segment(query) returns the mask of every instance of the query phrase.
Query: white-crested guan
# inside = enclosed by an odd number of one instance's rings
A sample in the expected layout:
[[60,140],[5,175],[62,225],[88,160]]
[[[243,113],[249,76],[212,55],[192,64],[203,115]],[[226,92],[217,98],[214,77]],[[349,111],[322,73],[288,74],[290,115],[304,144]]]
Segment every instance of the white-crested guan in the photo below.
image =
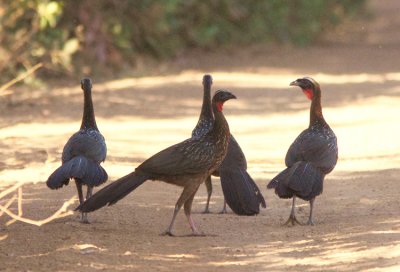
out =
[[[266,207],[265,200],[255,182],[247,172],[247,162],[244,153],[231,133],[227,154],[220,167],[211,174],[220,178],[224,196],[224,206],[221,213],[226,213],[226,203],[237,215],[254,215],[259,213],[259,206]],[[203,80],[203,85],[204,89],[202,106],[200,116],[197,124],[192,133],[192,137],[200,137],[212,129],[214,118],[211,103],[211,91],[212,79],[211,75],[204,75]],[[207,201],[204,213],[209,213],[209,204],[212,192],[211,175],[204,181],[207,189]]]
[[309,127],[300,134],[291,145],[286,155],[285,163],[287,168],[273,178],[267,186],[268,189],[275,188],[275,193],[281,198],[293,198],[292,209],[289,218],[285,224],[302,224],[296,219],[295,212],[295,199],[297,197],[310,202],[310,212],[307,224],[314,225],[313,215],[314,203],[316,197],[322,193],[323,189],[323,182],[326,174],[330,173],[334,168],[338,159],[338,152],[337,139],[334,133],[325,120],[322,113],[320,85],[313,79],[309,77],[305,77],[296,80],[289,85],[294,86],[299,86],[307,98],[311,100]]
[[[106,172],[100,164],[106,157],[107,150],[104,138],[97,128],[95,117],[91,93],[92,83],[88,77],[81,80],[81,86],[84,93],[84,105],[83,116],[81,126],[79,131],[72,135],[64,147],[62,155],[62,165],[53,172],[49,177],[47,181],[47,186],[52,189],[56,189],[60,188],[64,185],[68,185],[70,179],[74,179],[76,185],[81,205],[84,201],[82,189],[82,185],[87,185],[87,194],[86,198],[89,198],[92,194],[93,187],[102,184],[107,180],[108,176]],[[82,213],[81,222],[85,223],[89,223],[86,213]]]
[[215,118],[211,130],[199,137],[192,137],[184,141],[169,147],[152,156],[137,167],[135,171],[121,178],[105,187],[99,191],[77,208],[83,212],[89,212],[94,211],[106,205],[110,205],[114,204],[142,184],[147,180],[158,180],[183,187],[183,191],[180,196],[175,206],[171,223],[163,234],[172,236],[172,231],[176,216],[183,204],[185,213],[192,231],[192,235],[203,235],[196,227],[191,215],[191,208],[194,197],[201,183],[213,172],[219,167],[227,153],[229,137],[230,133],[228,124],[222,112],[224,102],[237,97],[227,91],[220,90],[215,93],[212,100],[212,107]]

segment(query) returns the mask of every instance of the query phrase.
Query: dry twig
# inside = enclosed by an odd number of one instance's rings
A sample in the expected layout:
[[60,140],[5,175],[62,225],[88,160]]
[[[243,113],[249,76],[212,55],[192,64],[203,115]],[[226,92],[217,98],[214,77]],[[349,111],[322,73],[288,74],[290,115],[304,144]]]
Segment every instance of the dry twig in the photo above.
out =
[[[22,217],[21,216],[23,215],[22,204],[22,187],[21,185],[18,189],[18,198],[17,196],[18,204],[18,216]],[[11,225],[11,224],[16,222],[17,220],[15,219],[13,219],[9,221],[5,224],[7,225]],[[2,213],[4,213],[3,210]]]
[[[15,193],[4,205],[0,205],[0,217],[5,213],[13,219],[6,223],[7,226],[17,221],[38,226],[41,226],[54,220],[60,218],[68,216],[73,214],[73,210],[68,210],[68,207],[72,205],[77,199],[75,195],[63,204],[61,208],[52,215],[45,219],[41,220],[34,220],[22,217],[23,213],[22,196],[23,196],[22,192],[22,188],[23,182],[20,182],[1,192],[0,193],[0,199],[1,199],[10,194],[16,191],[19,193]],[[13,213],[9,208],[15,201],[17,201],[18,207],[18,214]]]
[[[3,207],[6,209],[8,209],[11,205],[17,198],[17,195],[14,195],[12,198],[7,201],[7,202]],[[2,211],[0,211],[0,217],[5,213]]]
[[[73,211],[69,210],[67,210],[69,206],[73,204],[76,200],[76,197],[74,196],[64,203],[62,207],[52,215],[49,217],[45,219],[41,220],[35,220],[24,218],[11,212],[9,209],[4,206],[0,205],[0,210],[8,215],[14,219],[21,222],[38,226],[41,226],[54,220],[60,218],[74,214],[73,213]],[[9,225],[9,223],[6,224]]]
[[43,64],[42,63],[38,63],[29,69],[25,72],[21,74],[17,77],[1,86],[0,87],[0,95],[5,95],[1,93],[5,92],[9,87],[24,79],[30,75],[43,66]]
[[1,192],[0,193],[0,199],[1,199],[7,195],[15,191],[19,188],[24,184],[24,182],[20,182],[15,184],[14,185],[7,189]]
[[[20,182],[1,192],[0,193],[0,199],[18,190],[18,195],[16,194],[11,198],[7,201],[5,205],[0,205],[0,218],[4,213],[8,215],[13,219],[6,223],[7,226],[17,221],[19,221],[38,226],[45,224],[55,219],[64,217],[73,214],[73,211],[67,210],[69,206],[73,204],[76,200],[76,197],[73,197],[64,203],[60,209],[48,218],[41,220],[34,220],[22,217],[23,213],[22,196],[22,188],[23,182]],[[7,89],[18,82],[25,79],[27,77],[43,66],[43,63],[38,63],[17,77],[10,81],[0,87],[0,95],[8,94]],[[18,210],[18,215],[10,211],[9,208],[15,200],[17,200]]]

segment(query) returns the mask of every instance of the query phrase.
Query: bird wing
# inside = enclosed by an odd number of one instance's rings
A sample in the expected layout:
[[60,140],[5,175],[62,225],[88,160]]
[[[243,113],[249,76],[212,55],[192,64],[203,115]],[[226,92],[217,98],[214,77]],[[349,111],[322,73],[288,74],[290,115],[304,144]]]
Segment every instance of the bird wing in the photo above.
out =
[[201,141],[194,138],[189,139],[169,147],[157,153],[142,163],[136,170],[147,174],[155,178],[162,176],[174,176],[198,174],[208,170],[213,166],[213,160],[216,150],[215,145],[205,141]]
[[329,173],[335,167],[338,157],[338,150],[336,137],[332,131],[325,128],[319,129],[312,129],[308,128],[302,132],[291,145],[287,153],[285,161],[287,167],[290,167],[298,161],[304,161],[313,163],[316,167],[320,168],[323,173]]
[[105,160],[106,156],[107,150],[104,138],[98,130],[90,129],[83,129],[73,134],[64,147],[62,157],[62,162],[64,163],[70,160],[74,157],[79,156],[83,156],[96,162],[99,163]]
[[247,169],[247,163],[246,158],[241,148],[231,133],[227,153],[220,167],[222,169],[236,167],[240,169],[245,170]]

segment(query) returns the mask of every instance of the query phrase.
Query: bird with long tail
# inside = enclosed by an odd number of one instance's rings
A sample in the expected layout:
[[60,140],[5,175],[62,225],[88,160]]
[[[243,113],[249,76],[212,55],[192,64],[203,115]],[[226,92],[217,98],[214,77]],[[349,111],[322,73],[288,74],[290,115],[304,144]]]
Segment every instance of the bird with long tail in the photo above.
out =
[[191,213],[192,203],[195,195],[201,183],[220,166],[227,153],[230,133],[228,124],[222,111],[224,103],[229,100],[236,98],[233,94],[227,91],[220,90],[215,93],[212,99],[212,108],[214,115],[214,121],[211,130],[199,137],[192,137],[184,141],[169,147],[159,152],[146,160],[135,169],[135,171],[119,179],[105,187],[81,204],[77,209],[83,212],[91,212],[105,206],[114,204],[126,196],[131,192],[137,188],[147,180],[158,180],[183,187],[183,190],[176,203],[171,221],[163,235],[173,236],[172,230],[175,222],[176,217],[182,206],[184,206],[184,211],[192,231],[192,236],[200,236],[205,235],[199,231],[192,217]]

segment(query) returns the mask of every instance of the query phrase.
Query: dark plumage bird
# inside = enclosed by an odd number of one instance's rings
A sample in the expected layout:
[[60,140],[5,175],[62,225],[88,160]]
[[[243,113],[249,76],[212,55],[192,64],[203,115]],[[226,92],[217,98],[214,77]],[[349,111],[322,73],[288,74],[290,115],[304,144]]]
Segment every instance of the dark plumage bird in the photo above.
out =
[[[84,93],[84,106],[82,123],[79,131],[72,135],[64,147],[62,155],[62,165],[53,172],[49,177],[47,181],[47,186],[51,189],[59,189],[64,185],[68,185],[70,179],[74,179],[77,187],[80,203],[82,204],[84,200],[82,189],[83,184],[87,186],[87,194],[86,198],[89,198],[92,194],[93,187],[102,184],[107,180],[108,176],[106,172],[100,164],[106,157],[107,150],[104,138],[98,129],[96,124],[92,99],[91,93],[92,85],[90,78],[85,78],[81,80],[81,86]],[[88,223],[87,214],[82,212],[81,222]]]
[[[266,207],[265,200],[255,182],[247,172],[247,162],[244,153],[237,142],[231,134],[227,154],[220,167],[211,174],[220,178],[224,196],[224,207],[221,213],[226,213],[226,203],[237,215],[254,215],[259,213],[259,206]],[[203,87],[204,87],[202,108],[198,122],[192,133],[192,138],[200,137],[212,129],[214,118],[211,103],[211,94],[212,77],[206,74],[203,78]],[[204,181],[207,189],[207,201],[204,213],[209,213],[209,204],[212,192],[211,175]]]
[[106,205],[110,205],[114,204],[142,184],[147,180],[160,180],[165,182],[183,187],[183,191],[180,196],[176,204],[171,222],[164,234],[172,236],[172,229],[177,215],[182,205],[192,231],[192,235],[203,235],[198,230],[191,216],[191,208],[194,197],[201,183],[213,172],[219,167],[227,152],[230,132],[228,124],[222,112],[224,102],[237,97],[226,91],[217,91],[214,96],[212,102],[212,107],[215,118],[211,130],[199,137],[193,137],[165,149],[154,155],[145,161],[135,169],[135,171],[121,178],[102,189],[77,208],[83,212],[90,212],[98,209]]
[[310,214],[307,224],[314,225],[313,216],[313,211],[315,198],[323,192],[323,182],[325,175],[331,172],[334,168],[338,159],[338,149],[336,136],[323,117],[321,103],[321,90],[319,84],[313,79],[309,77],[305,77],[296,80],[289,85],[294,86],[299,86],[310,101],[311,99],[310,116],[310,122],[309,127],[300,134],[291,145],[286,155],[285,163],[287,168],[270,181],[267,187],[268,189],[275,188],[275,193],[281,198],[293,198],[292,208],[290,216],[285,225],[291,223],[294,225],[296,223],[300,224],[295,215],[295,199],[297,197],[310,202]]

